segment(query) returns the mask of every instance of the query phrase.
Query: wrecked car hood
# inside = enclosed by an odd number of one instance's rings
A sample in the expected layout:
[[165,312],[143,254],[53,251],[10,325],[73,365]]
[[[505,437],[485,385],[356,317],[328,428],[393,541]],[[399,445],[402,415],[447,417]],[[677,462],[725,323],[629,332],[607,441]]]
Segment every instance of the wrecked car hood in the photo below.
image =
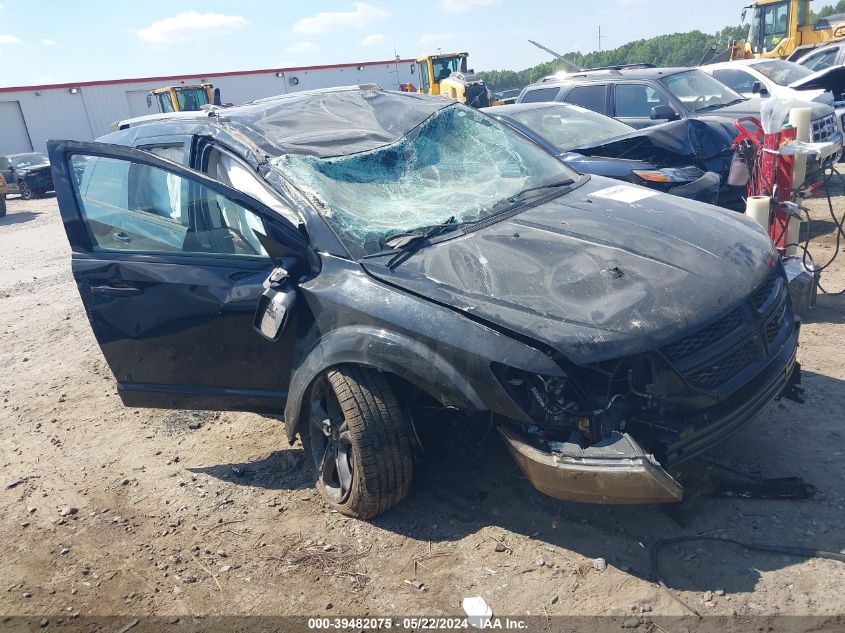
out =
[[392,270],[384,266],[388,257],[362,260],[365,269],[379,279],[464,312],[495,327],[518,333],[555,349],[574,362],[581,364],[640,353],[664,345],[680,333],[721,313],[750,294],[776,264],[769,238],[755,223],[734,212],[594,176],[590,181],[569,193],[474,232],[424,247]]
[[820,90],[829,91],[836,96],[841,95],[845,90],[845,66],[835,66],[814,73],[807,77],[798,81],[789,84],[789,87],[798,90],[812,90],[816,89]]
[[[747,116],[760,117],[761,99],[746,99],[739,103],[714,110],[708,112],[710,115],[735,119]],[[816,101],[808,101],[805,103],[795,103],[796,107],[800,105],[811,109],[812,117],[813,120],[830,115],[833,111],[830,105]]]
[[737,129],[730,121],[722,118],[678,120],[645,128],[597,145],[574,148],[569,151],[588,156],[609,157],[649,161],[672,164],[699,160],[703,161],[718,157],[732,157],[731,146],[737,134]]

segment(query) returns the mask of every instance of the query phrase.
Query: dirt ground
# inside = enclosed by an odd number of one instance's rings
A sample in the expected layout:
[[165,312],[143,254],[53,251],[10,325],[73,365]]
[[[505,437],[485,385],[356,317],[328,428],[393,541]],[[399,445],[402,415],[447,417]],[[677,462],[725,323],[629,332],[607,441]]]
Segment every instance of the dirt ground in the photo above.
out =
[[[634,626],[653,617],[689,613],[650,577],[649,550],[657,539],[696,534],[837,551],[845,549],[845,425],[845,297],[822,296],[802,327],[800,355],[807,401],[774,403],[758,420],[695,465],[701,473],[739,479],[721,466],[763,477],[802,476],[818,490],[806,501],[748,500],[693,493],[678,507],[602,507],[560,502],[539,494],[525,481],[493,433],[477,449],[468,443],[459,460],[434,459],[419,466],[410,498],[397,509],[367,524],[329,511],[310,486],[301,445],[287,446],[278,421],[250,414],[126,409],[120,403],[111,374],[92,335],[70,273],[69,252],[54,197],[25,202],[14,197],[0,225],[0,461],[3,470],[0,491],[0,613],[69,618],[111,614],[180,616],[225,615],[459,615],[463,597],[482,596],[496,615],[535,616],[610,614],[635,618]],[[703,615],[754,617],[770,615],[845,615],[845,563],[771,554],[708,541],[665,547],[660,558],[663,579],[684,602]],[[816,222],[810,247],[818,260],[826,260],[835,246],[833,227],[814,200]],[[828,290],[845,288],[845,254],[823,275]],[[841,215],[845,198],[834,199]]]

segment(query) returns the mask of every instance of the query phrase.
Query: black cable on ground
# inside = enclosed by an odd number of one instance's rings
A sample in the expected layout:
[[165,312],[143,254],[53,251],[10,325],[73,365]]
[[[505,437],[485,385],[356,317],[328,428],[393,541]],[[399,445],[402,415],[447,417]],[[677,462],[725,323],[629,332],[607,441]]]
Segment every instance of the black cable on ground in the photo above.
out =
[[[807,222],[807,231],[805,240],[803,242],[785,244],[785,249],[794,246],[802,250],[802,262],[806,270],[812,270],[808,264],[808,259],[815,264],[815,271],[819,274],[830,266],[837,258],[842,246],[841,241],[845,236],[845,212],[842,218],[836,218],[830,190],[830,183],[834,175],[838,177],[842,191],[845,192],[845,179],[831,164],[829,171],[825,173],[822,181],[828,205],[829,212],[836,230],[836,242],[834,253],[825,264],[817,264],[811,255],[809,248],[812,220],[807,210],[803,209]],[[827,291],[819,281],[818,288],[823,294],[834,297],[845,294],[845,288],[835,292]]]
[[731,544],[748,549],[798,557],[827,559],[845,563],[845,554],[837,552],[800,547],[760,543],[747,543],[728,538],[710,536],[690,535],[658,540],[652,546],[650,560],[650,575],[673,599],[700,619],[702,615],[676,595],[663,581],[659,572],[659,555],[662,548],[668,545],[690,542],[706,541]]

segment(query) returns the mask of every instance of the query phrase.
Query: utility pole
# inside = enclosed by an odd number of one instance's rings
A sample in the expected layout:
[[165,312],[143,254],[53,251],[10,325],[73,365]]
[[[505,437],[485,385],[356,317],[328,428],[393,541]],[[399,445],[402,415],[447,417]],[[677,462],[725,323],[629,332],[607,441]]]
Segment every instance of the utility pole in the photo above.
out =
[[599,24],[598,29],[598,48],[599,52],[602,52],[602,40],[606,38],[606,36],[602,36],[601,31],[601,27]]

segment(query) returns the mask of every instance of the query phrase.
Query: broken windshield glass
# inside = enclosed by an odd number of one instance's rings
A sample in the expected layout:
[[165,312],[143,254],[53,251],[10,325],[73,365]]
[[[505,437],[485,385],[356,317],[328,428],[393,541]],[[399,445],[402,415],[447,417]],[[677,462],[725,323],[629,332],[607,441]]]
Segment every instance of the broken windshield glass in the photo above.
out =
[[385,240],[394,235],[442,223],[451,218],[457,223],[477,222],[502,211],[501,203],[527,189],[579,178],[577,174],[542,149],[484,115],[457,103],[439,111],[398,141],[375,150],[334,158],[287,154],[273,161],[276,168],[312,198],[352,255],[357,258],[386,249]]

